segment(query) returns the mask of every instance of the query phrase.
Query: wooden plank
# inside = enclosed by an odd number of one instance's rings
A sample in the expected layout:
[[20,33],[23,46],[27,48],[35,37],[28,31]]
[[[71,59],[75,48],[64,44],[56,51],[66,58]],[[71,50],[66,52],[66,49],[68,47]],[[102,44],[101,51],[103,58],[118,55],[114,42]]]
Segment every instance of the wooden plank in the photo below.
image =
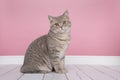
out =
[[107,67],[115,71],[120,73],[120,66],[104,66]]
[[36,73],[26,73],[28,74],[24,74],[19,80],[43,80],[43,78],[44,74]]
[[8,72],[2,76],[1,75],[0,80],[17,80],[23,75],[20,71],[20,66],[18,66],[18,67],[13,70],[12,70],[9,72]]
[[73,65],[69,65],[67,66],[66,66],[68,70],[68,73],[66,73],[68,79],[71,80],[92,80],[90,78],[85,75],[85,74],[80,71]]
[[77,69],[80,76],[82,80],[94,80],[92,78],[83,71],[79,69],[78,68],[77,66],[80,66],[82,65],[78,65],[74,67],[76,67],[76,69]]
[[5,67],[9,65],[0,65],[0,69],[4,68]]
[[66,76],[65,75],[65,74],[52,73],[49,73],[45,74],[45,75],[43,80],[67,80]]
[[84,73],[92,80],[114,80],[114,79],[96,70],[92,68],[87,66],[88,65],[83,66],[85,65],[82,66],[81,65],[77,66],[78,69]]
[[90,66],[88,67],[92,67],[92,68],[97,70],[98,71],[107,75],[116,80],[119,80],[120,78],[120,73],[114,71],[110,69],[103,66]]
[[[120,71],[116,69],[111,68],[111,66],[104,66],[103,64],[103,67],[116,72],[120,74]],[[115,67],[115,66],[114,65],[114,67]]]
[[8,66],[3,67],[5,68],[0,69],[0,77],[5,74],[13,70],[18,66],[16,65],[10,65]]
[[67,65],[66,67],[68,71],[68,73],[66,73],[66,78],[67,76],[68,80],[81,80],[81,78],[78,74],[76,69],[74,68],[77,68],[72,65]]

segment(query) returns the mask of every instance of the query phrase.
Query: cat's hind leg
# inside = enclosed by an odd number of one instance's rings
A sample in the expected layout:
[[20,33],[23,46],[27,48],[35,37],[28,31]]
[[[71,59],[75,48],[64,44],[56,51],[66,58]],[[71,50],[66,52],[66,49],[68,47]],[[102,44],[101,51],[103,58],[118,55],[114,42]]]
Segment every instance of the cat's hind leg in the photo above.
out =
[[34,73],[39,71],[33,66],[31,65],[23,65],[20,70],[22,73]]
[[22,73],[47,73],[51,72],[51,70],[45,67],[39,66],[26,65],[23,65],[20,70]]
[[32,67],[28,65],[23,65],[20,70],[22,73],[32,73],[33,71],[33,67]]

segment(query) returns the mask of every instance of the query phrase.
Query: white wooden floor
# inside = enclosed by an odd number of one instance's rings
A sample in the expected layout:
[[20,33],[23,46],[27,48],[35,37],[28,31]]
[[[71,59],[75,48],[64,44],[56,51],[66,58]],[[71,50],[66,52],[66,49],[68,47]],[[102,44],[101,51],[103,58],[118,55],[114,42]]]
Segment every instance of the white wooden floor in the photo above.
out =
[[19,71],[21,66],[19,65],[0,65],[0,80],[120,80],[120,66],[105,66],[101,65],[97,66],[99,65],[94,66],[88,65],[67,65],[66,68],[67,68],[69,72],[66,74],[58,74],[54,73],[40,74],[41,73],[33,74],[23,74],[19,72],[21,71]]

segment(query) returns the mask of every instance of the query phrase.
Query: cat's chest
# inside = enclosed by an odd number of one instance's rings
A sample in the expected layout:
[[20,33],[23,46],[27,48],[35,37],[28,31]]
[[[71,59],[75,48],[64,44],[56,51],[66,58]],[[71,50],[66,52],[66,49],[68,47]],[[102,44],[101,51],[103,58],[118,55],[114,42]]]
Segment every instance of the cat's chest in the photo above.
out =
[[69,39],[57,38],[48,38],[48,46],[51,47],[55,47],[59,46],[63,47],[69,44],[70,42],[70,40]]

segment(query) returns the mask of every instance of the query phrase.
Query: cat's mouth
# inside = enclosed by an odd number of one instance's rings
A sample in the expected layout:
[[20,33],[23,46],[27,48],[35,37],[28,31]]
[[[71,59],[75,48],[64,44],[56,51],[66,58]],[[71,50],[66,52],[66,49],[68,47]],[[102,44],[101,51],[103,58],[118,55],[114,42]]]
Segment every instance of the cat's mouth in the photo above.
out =
[[62,30],[64,30],[64,27],[59,28]]
[[62,33],[66,32],[65,28],[60,28],[60,32]]
[[62,26],[59,27],[61,28],[59,29],[64,30],[64,27]]
[[62,26],[60,26],[60,29],[63,30],[65,28]]

